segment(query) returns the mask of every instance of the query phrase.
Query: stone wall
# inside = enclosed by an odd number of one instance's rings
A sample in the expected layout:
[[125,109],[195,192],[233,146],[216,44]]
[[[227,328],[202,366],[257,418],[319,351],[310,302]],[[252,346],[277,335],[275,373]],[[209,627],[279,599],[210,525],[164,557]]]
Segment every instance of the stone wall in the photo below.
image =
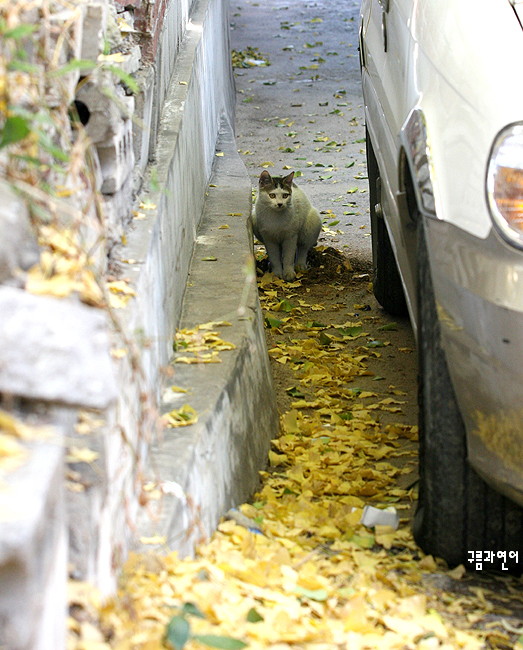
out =
[[[143,531],[155,524],[148,514],[147,483],[157,479],[149,454],[171,470],[169,446],[162,452],[161,393],[169,367],[174,333],[179,323],[193,248],[206,200],[217,146],[225,134],[231,159],[236,155],[232,131],[234,96],[229,54],[227,0],[129,0],[87,0],[74,6],[56,3],[54,15],[38,4],[8,3],[0,55],[4,64],[24,47],[24,60],[1,68],[8,101],[0,106],[3,128],[0,151],[0,444],[13,452],[0,466],[0,479],[8,488],[0,494],[0,646],[16,650],[64,648],[66,567],[75,578],[95,583],[105,595],[113,590],[120,565]],[[241,398],[242,391],[253,392],[253,402],[271,393],[261,322],[259,316],[239,321],[238,353],[228,365],[233,380],[224,374],[222,387],[215,385],[218,418],[209,417],[213,449],[219,449],[226,487],[205,489],[199,472],[208,473],[208,464],[196,461],[186,468],[187,480],[170,475],[203,511],[203,527],[208,535],[222,512],[256,486],[256,468],[262,462],[277,420],[269,405],[259,423],[253,422],[249,404],[235,413],[230,400]],[[232,195],[244,204],[245,219],[237,224],[236,264],[245,264],[253,238],[249,230],[250,183],[237,164],[233,186],[225,185],[224,199],[206,210],[225,210]],[[187,454],[209,456],[205,433],[195,449],[178,437]],[[194,542],[175,521],[176,534],[184,537],[183,551],[191,552]],[[255,313],[258,298],[251,280],[248,307]],[[169,528],[179,504],[167,502]],[[246,365],[255,375],[255,387],[244,380]],[[236,476],[246,475],[236,488]]]

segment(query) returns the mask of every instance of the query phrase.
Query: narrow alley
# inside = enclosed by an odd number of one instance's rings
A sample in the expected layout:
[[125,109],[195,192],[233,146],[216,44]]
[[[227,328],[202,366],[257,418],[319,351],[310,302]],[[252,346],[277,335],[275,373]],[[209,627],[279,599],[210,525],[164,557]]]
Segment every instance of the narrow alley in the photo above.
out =
[[[250,501],[229,512],[210,541],[202,543],[195,558],[180,558],[176,553],[132,555],[126,565],[117,596],[101,606],[91,590],[73,585],[72,604],[86,616],[73,619],[70,647],[78,650],[184,648],[303,650],[521,648],[522,581],[508,576],[473,575],[425,554],[415,545],[410,526],[417,488],[417,402],[415,345],[408,321],[389,318],[375,301],[370,286],[371,252],[362,101],[359,86],[358,37],[358,2],[232,0],[230,9],[232,54],[237,92],[236,143],[255,188],[262,170],[279,175],[286,170],[296,172],[295,178],[321,212],[323,228],[309,271],[290,283],[262,274],[264,249],[257,245],[258,282],[281,424],[281,436],[274,440],[258,491]],[[227,328],[218,326],[217,336],[227,338]]]

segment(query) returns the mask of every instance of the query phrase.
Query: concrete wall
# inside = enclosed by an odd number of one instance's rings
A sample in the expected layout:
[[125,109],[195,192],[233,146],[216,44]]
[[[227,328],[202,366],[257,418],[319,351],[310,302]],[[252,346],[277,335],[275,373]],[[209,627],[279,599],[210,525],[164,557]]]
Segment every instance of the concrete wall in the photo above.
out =
[[[88,1],[77,14],[75,57],[94,59],[104,46],[122,54],[117,65],[139,83],[139,92],[131,94],[119,76],[102,69],[83,79],[78,71],[67,76],[66,102],[79,101],[88,109],[86,129],[91,138],[96,197],[72,196],[92,206],[81,228],[90,234],[86,241],[99,241],[100,215],[105,229],[105,249],[97,247],[97,273],[123,280],[134,293],[126,306],[102,308],[82,305],[75,296],[61,299],[33,295],[24,290],[25,274],[40,256],[23,199],[3,185],[0,217],[0,408],[33,427],[44,422],[54,427],[52,437],[25,442],[27,457],[16,470],[0,468],[0,478],[9,485],[0,514],[0,645],[15,650],[59,650],[64,647],[66,566],[75,578],[92,581],[105,593],[113,591],[118,570],[131,547],[139,547],[140,536],[154,531],[164,534],[171,547],[190,553],[197,539],[187,532],[195,520],[176,514],[190,502],[199,512],[201,532],[210,534],[222,512],[251,493],[277,425],[256,288],[251,274],[246,280],[244,270],[253,254],[250,226],[250,182],[235,149],[233,133],[234,93],[229,58],[227,0],[164,0],[158,3],[125,2],[126,10],[105,0]],[[204,413],[198,429],[166,432],[159,425],[162,393],[170,378],[173,335],[182,317],[193,326],[212,317],[213,298],[227,293],[237,351],[231,352],[220,376],[204,379],[200,367],[179,378],[192,386],[195,403]],[[229,267],[209,278],[193,253],[199,230],[239,209],[243,212],[226,244]],[[147,481],[179,487],[175,496],[166,491],[160,516],[148,499],[145,487]],[[217,169],[216,147],[228,152],[224,167]],[[208,184],[212,173],[221,193],[211,197]],[[211,295],[193,290],[195,284],[211,287]],[[135,32],[151,30],[143,43]]]
[[[141,217],[132,221],[126,233],[126,245],[113,249],[112,261],[131,260],[135,263],[122,262],[125,277],[137,294],[126,308],[115,310],[112,315],[121,334],[117,335],[127,355],[115,362],[119,397],[114,408],[106,412],[101,446],[99,431],[88,442],[100,455],[93,468],[74,467],[75,471],[98,477],[87,491],[70,495],[73,561],[80,576],[96,582],[105,593],[113,589],[115,570],[127,553],[131,530],[138,515],[141,486],[147,461],[147,450],[156,433],[162,370],[169,363],[175,329],[179,321],[183,296],[197,228],[201,217],[221,120],[231,121],[234,101],[229,59],[227,5],[221,0],[198,0],[193,2],[190,15],[180,9],[184,3],[177,3],[173,15],[178,24],[169,21],[170,8],[166,7],[166,22],[158,55],[157,75],[149,88],[154,94],[148,129],[157,134],[152,160],[146,167],[141,190],[136,198],[135,208]],[[169,85],[164,77],[173,67],[166,57],[172,33],[180,29],[180,22],[186,28],[175,55],[175,63]],[[165,95],[157,129],[155,107],[161,94]],[[145,203],[150,209],[139,209]]]

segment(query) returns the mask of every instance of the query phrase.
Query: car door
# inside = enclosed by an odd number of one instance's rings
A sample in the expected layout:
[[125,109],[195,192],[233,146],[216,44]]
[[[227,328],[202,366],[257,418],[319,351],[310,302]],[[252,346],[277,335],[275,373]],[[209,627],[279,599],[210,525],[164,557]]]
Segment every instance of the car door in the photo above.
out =
[[404,235],[402,222],[406,217],[400,214],[402,204],[398,203],[399,185],[400,131],[412,106],[412,91],[409,82],[409,62],[412,55],[413,44],[410,28],[414,0],[367,0],[362,3],[361,32],[362,82],[364,91],[367,128],[374,147],[381,178],[381,206],[404,285],[408,286],[407,294],[413,294],[412,270],[407,266],[409,257],[406,250],[409,244]]

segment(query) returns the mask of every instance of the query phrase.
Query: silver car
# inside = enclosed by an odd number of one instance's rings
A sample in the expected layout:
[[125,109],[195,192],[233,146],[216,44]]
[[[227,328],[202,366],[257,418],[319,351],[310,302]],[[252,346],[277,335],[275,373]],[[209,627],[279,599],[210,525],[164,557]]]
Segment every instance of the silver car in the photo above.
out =
[[421,548],[454,564],[465,563],[473,567],[523,571],[523,386],[523,21],[521,0],[362,0],[360,20],[360,51],[367,132],[367,149],[375,295],[386,311],[410,314],[419,349],[420,455],[420,489],[413,531]]

